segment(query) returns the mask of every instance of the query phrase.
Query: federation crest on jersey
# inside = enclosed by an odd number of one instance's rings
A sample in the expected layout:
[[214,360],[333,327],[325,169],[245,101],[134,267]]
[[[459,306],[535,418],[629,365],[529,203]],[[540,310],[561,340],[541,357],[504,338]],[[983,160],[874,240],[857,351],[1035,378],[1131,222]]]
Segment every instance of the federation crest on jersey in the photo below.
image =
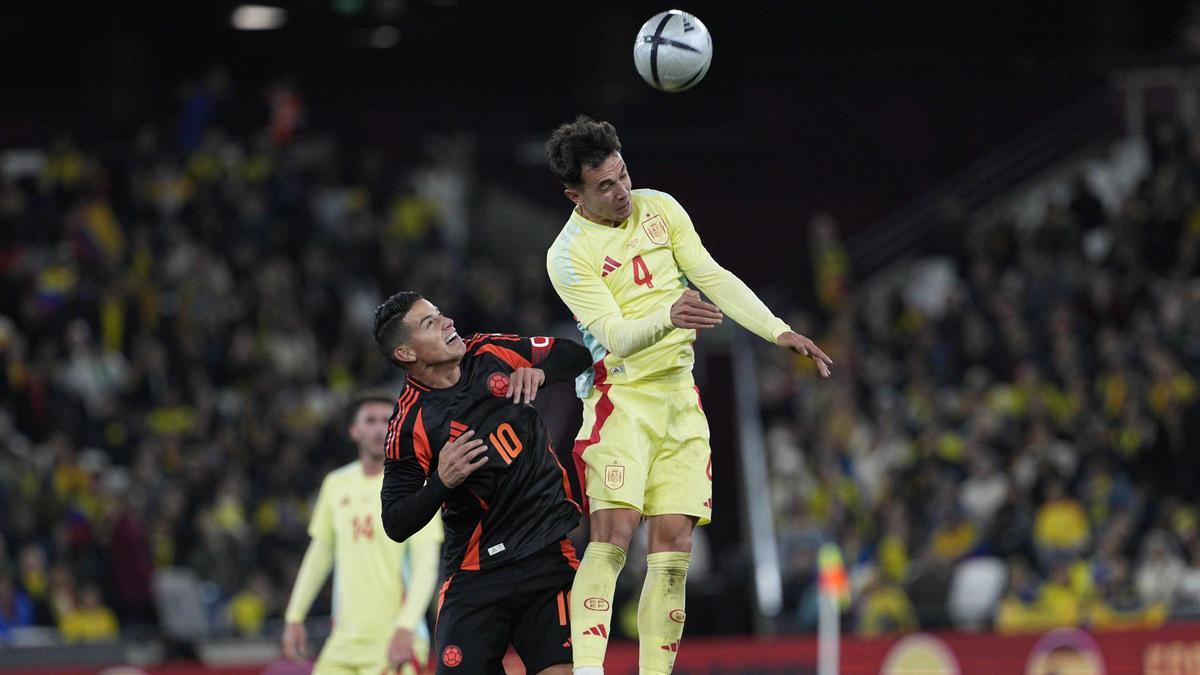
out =
[[509,388],[510,380],[508,376],[502,373],[494,373],[489,377],[488,384],[489,389],[494,396],[501,397],[507,395]]
[[442,656],[442,661],[447,667],[454,668],[461,664],[463,657],[462,651],[458,646],[450,645],[444,649]]
[[656,245],[667,245],[669,238],[667,226],[661,215],[654,214],[642,222],[642,228],[649,240]]
[[625,473],[625,468],[620,465],[606,465],[604,475],[605,486],[613,490],[618,489],[623,486]]

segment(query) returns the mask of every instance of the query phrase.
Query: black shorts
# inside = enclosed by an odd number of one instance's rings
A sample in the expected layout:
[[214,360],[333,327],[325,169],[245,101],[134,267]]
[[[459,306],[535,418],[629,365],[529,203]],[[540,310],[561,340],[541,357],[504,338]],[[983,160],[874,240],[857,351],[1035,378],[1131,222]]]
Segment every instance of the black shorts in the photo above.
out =
[[578,564],[574,549],[569,539],[564,539],[535,554],[493,570],[459,571],[449,577],[442,588],[435,628],[437,673],[447,675],[504,675],[502,661],[511,643],[530,675],[557,664],[570,664],[572,660],[569,619],[568,596]]

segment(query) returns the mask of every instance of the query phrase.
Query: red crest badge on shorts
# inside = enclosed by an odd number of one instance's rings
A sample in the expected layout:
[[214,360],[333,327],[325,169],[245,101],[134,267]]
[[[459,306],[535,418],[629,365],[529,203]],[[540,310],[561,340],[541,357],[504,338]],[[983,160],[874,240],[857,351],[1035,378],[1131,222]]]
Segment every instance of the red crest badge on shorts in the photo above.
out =
[[444,665],[451,668],[456,667],[461,664],[463,658],[463,654],[460,648],[454,645],[449,645],[443,650],[442,659]]
[[620,465],[606,465],[604,475],[604,480],[606,487],[613,490],[618,489],[623,486],[625,473],[625,468]]
[[488,386],[493,396],[502,397],[508,393],[510,381],[508,375],[501,373],[493,373],[488,380]]
[[666,245],[669,240],[669,236],[667,226],[661,215],[655,214],[642,222],[642,228],[649,240],[656,245]]

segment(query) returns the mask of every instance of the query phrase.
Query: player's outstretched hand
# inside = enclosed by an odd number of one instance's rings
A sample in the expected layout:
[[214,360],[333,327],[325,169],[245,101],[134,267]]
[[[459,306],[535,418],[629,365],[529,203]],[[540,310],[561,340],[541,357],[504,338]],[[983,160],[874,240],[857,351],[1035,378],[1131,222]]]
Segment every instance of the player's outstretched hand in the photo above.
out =
[[285,625],[282,637],[282,650],[285,658],[295,661],[304,661],[307,656],[307,637],[306,630],[303,624],[298,622],[294,623],[290,622]]
[[413,644],[413,640],[414,636],[412,631],[404,628],[399,628],[395,632],[389,646],[387,657],[393,672],[399,673],[403,665],[414,659]]
[[545,381],[545,374],[543,370],[538,368],[518,368],[511,374],[508,392],[506,396],[512,400],[514,404],[528,403],[534,400],[538,389]]
[[689,289],[684,292],[672,306],[670,312],[672,324],[678,328],[691,329],[702,329],[714,327],[721,324],[723,316],[719,308],[714,305],[702,300],[698,291]]
[[788,331],[781,334],[777,339],[777,345],[791,350],[798,354],[812,358],[815,363],[822,378],[828,378],[831,373],[832,360],[810,339],[792,331]]
[[438,468],[438,474],[445,486],[451,488],[457,487],[473,472],[488,461],[486,454],[487,448],[483,441],[473,439],[474,430],[468,430],[456,439],[448,442],[443,447],[440,453]]

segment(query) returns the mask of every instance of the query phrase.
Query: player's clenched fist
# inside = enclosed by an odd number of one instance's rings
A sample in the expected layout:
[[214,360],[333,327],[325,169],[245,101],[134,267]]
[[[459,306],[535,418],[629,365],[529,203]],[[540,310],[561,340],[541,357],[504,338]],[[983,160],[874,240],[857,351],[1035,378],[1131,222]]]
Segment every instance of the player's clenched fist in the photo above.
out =
[[456,439],[449,442],[443,447],[440,453],[438,467],[438,475],[446,487],[451,488],[457,487],[473,472],[489,460],[486,454],[487,448],[483,441],[473,439],[474,430],[468,430]]
[[698,291],[688,289],[684,292],[672,306],[670,313],[672,324],[678,328],[691,329],[702,329],[714,327],[722,323],[723,316],[719,308],[714,305],[702,300]]
[[507,396],[516,404],[528,403],[535,399],[538,388],[546,381],[544,371],[538,368],[517,368],[510,377],[510,384]]

